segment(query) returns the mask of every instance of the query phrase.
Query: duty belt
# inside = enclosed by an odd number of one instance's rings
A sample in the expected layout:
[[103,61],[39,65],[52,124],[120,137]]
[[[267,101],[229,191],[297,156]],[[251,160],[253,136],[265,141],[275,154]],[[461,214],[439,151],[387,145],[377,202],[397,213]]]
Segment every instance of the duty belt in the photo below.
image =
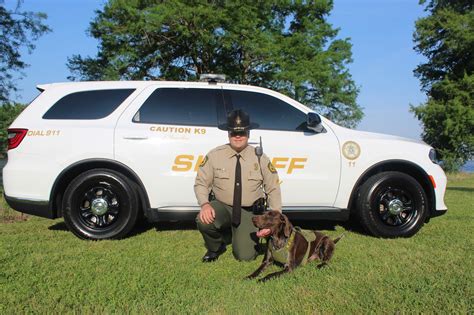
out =
[[[265,198],[260,198],[258,199],[250,206],[241,206],[242,209],[249,212],[253,212],[254,208],[255,207],[256,207],[259,202],[264,202],[261,200]],[[228,205],[228,206],[232,208],[232,205]]]

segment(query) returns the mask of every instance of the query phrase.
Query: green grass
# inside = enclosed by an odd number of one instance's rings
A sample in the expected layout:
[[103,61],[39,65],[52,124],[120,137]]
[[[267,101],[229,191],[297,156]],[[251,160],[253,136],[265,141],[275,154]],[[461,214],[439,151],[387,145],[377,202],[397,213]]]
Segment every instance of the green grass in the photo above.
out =
[[[330,267],[320,270],[310,264],[278,279],[263,284],[242,279],[259,265],[261,257],[253,262],[236,262],[229,250],[214,264],[202,264],[200,259],[204,251],[200,235],[191,224],[158,224],[136,231],[132,237],[118,241],[81,241],[68,232],[60,219],[54,221],[32,217],[25,221],[11,221],[0,223],[0,314],[11,314],[19,312],[50,313],[74,312],[79,313],[163,313],[337,313],[470,313],[474,312],[473,237],[474,174],[450,176],[446,199],[449,210],[446,215],[434,219],[411,239],[378,239],[354,232],[349,233],[338,245]],[[346,230],[340,225],[324,231],[334,237]],[[277,271],[276,266],[268,271]]]
[[0,229],[2,223],[11,223],[17,221],[26,221],[29,217],[28,215],[15,211],[9,207],[7,203],[3,197],[3,188],[0,184]]

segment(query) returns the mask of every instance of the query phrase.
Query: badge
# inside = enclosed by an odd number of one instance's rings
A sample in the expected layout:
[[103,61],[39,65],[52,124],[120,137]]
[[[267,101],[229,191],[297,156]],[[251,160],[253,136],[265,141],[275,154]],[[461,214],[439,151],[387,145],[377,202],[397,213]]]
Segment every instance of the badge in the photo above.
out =
[[268,163],[268,168],[271,173],[277,173],[276,169],[275,168],[271,162]]
[[259,170],[259,166],[258,163],[254,163],[254,170],[257,171]]
[[206,164],[208,160],[208,157],[207,154],[199,166],[200,167],[202,167]]
[[348,141],[344,143],[342,149],[343,156],[350,160],[354,160],[358,158],[360,156],[361,150],[359,145],[355,142],[351,141]]

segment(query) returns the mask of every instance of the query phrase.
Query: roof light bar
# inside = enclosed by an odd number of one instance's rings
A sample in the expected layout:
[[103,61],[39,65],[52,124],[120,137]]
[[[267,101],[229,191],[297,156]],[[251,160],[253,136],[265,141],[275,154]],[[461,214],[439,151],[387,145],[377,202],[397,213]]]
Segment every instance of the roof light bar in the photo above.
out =
[[221,74],[202,74],[199,76],[199,80],[202,82],[215,83],[221,83],[225,82],[225,80],[226,76]]

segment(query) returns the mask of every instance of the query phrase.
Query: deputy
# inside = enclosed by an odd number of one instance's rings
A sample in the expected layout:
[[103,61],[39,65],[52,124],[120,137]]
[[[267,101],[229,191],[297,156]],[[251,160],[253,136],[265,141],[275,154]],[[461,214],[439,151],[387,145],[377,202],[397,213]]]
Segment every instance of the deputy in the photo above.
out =
[[[202,259],[204,263],[216,260],[226,249],[226,244],[231,242],[234,257],[238,260],[253,260],[257,255],[258,237],[264,237],[270,234],[270,229],[258,230],[252,223],[253,211],[262,205],[266,193],[268,205],[272,210],[281,211],[281,193],[277,171],[264,153],[259,160],[254,147],[248,144],[250,130],[258,127],[258,125],[250,122],[249,114],[238,109],[229,113],[226,124],[218,125],[219,129],[228,131],[229,143],[215,148],[208,153],[200,165],[195,181],[194,190],[201,209],[196,219],[197,226],[203,237],[207,251]],[[215,199],[210,201],[209,197],[212,190]]]

